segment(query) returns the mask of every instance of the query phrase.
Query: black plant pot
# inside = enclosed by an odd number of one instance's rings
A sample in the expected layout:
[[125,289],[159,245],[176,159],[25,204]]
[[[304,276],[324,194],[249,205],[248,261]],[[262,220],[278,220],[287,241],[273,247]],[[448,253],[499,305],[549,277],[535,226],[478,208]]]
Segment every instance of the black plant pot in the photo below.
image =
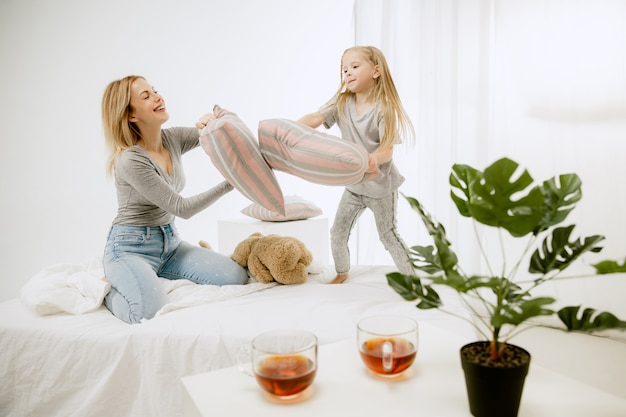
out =
[[[500,365],[506,364],[512,357],[515,363],[510,366],[493,366],[489,358],[489,342],[483,341],[467,344],[460,349],[461,361],[464,372],[471,414],[476,417],[517,417],[526,376],[528,372],[530,361],[530,354],[522,348],[514,345],[506,345],[506,356],[501,361]],[[484,359],[477,359],[475,355],[481,355]]]

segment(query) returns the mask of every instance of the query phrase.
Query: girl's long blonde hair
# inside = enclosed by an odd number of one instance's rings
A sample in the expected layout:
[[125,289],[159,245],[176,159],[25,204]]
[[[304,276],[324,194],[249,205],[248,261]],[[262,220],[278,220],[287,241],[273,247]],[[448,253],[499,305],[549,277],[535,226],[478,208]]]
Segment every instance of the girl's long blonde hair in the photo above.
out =
[[[415,136],[414,127],[403,106],[393,80],[384,54],[377,48],[373,46],[355,46],[345,50],[341,58],[342,63],[343,57],[348,51],[357,51],[362,53],[373,66],[378,66],[380,75],[377,79],[371,98],[374,103],[379,104],[385,128],[379,149],[388,149],[398,142],[396,138],[406,139],[411,146],[414,142]],[[337,105],[339,117],[345,118],[344,107],[349,97],[355,95],[345,87],[342,64],[340,64],[341,85],[331,100],[322,107],[323,109]]]
[[123,151],[135,145],[141,137],[140,133],[137,127],[134,123],[129,121],[131,110],[130,102],[131,94],[131,87],[133,82],[138,79],[143,79],[144,77],[136,75],[130,75],[121,79],[113,81],[106,87],[102,101],[102,117],[105,140],[109,153],[107,161],[106,170],[109,175],[113,174],[116,161]]

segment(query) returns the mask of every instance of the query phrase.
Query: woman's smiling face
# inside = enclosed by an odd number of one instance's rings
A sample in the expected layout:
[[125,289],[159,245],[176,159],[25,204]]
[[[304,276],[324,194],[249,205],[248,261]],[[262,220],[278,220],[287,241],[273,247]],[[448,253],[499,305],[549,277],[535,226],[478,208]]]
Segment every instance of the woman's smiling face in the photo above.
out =
[[144,78],[138,78],[131,84],[131,95],[130,104],[132,110],[129,121],[140,124],[144,123],[146,124],[159,123],[159,125],[165,123],[169,118],[164,100],[152,86]]

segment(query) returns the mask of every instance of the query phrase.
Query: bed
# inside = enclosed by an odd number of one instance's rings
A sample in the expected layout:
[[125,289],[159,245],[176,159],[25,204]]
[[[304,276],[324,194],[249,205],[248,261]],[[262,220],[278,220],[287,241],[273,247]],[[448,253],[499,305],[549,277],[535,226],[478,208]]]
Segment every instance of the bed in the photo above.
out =
[[[174,283],[170,293],[170,303],[153,319],[132,326],[120,321],[101,305],[96,305],[79,314],[50,310],[49,306],[38,314],[31,300],[15,299],[0,303],[0,416],[77,416],[130,416],[173,417],[181,415],[182,391],[180,379],[184,376],[215,370],[235,364],[238,348],[260,332],[277,327],[296,327],[310,330],[318,336],[321,345],[352,337],[357,320],[368,315],[390,313],[414,317],[418,322],[427,321],[456,333],[466,333],[469,341],[475,336],[471,327],[462,320],[437,311],[422,311],[405,301],[387,285],[385,274],[394,270],[392,266],[354,266],[349,281],[340,285],[325,284],[334,276],[332,268],[324,266],[310,272],[307,283],[296,285],[262,284],[253,282],[239,288],[209,287],[186,283]],[[470,317],[454,294],[441,294],[455,313]],[[98,270],[81,263],[74,271],[84,272],[94,280],[98,280]],[[63,274],[63,268],[56,268],[57,277]]]

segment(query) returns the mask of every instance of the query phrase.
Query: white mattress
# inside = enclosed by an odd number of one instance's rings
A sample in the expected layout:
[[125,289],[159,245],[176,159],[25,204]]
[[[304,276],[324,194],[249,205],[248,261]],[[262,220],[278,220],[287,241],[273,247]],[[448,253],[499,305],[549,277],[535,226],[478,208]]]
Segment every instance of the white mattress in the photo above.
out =
[[[250,293],[174,310],[137,325],[129,325],[112,316],[103,306],[86,314],[61,313],[43,316],[37,315],[19,299],[0,303],[0,416],[61,416],[66,417],[111,416],[120,417],[127,416],[174,417],[180,415],[182,397],[180,378],[233,365],[240,346],[262,331],[280,327],[293,327],[307,329],[315,333],[323,345],[353,336],[357,320],[368,315],[391,313],[414,317],[418,322],[425,320],[458,333],[467,333],[469,339],[475,336],[471,327],[463,321],[435,310],[423,311],[405,301],[387,285],[385,275],[396,268],[387,266],[355,266],[351,272],[351,278],[342,285],[325,285],[328,274],[312,276],[306,284],[286,286],[278,285]],[[441,294],[452,311],[470,317],[454,294]]]

